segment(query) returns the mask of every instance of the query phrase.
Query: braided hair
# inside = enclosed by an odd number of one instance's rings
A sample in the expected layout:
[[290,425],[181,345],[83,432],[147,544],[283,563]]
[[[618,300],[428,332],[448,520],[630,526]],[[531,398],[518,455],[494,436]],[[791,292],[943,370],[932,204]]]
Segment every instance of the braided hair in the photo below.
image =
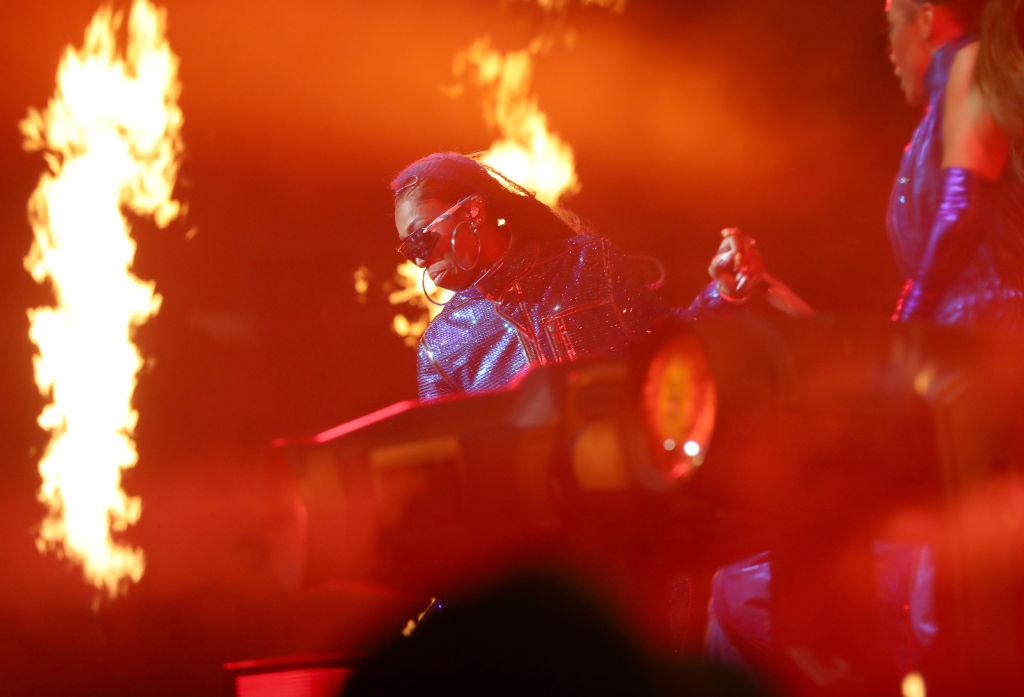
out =
[[411,195],[423,199],[435,199],[452,203],[470,194],[477,194],[483,198],[490,216],[506,220],[504,228],[510,236],[520,239],[535,239],[539,241],[570,237],[588,232],[577,217],[567,211],[550,207],[537,199],[534,193],[510,179],[494,168],[473,157],[452,152],[430,154],[410,164],[395,176],[389,185],[397,200]]

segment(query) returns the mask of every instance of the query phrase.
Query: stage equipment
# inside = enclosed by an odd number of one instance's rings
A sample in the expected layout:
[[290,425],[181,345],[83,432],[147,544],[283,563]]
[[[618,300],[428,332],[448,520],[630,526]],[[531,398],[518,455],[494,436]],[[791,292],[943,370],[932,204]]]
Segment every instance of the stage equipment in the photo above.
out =
[[348,677],[352,674],[362,657],[357,655],[317,655],[234,662],[225,664],[225,697],[338,697]]
[[[639,575],[648,564],[689,566],[706,570],[759,550],[772,550],[782,579],[800,574],[841,549],[869,564],[871,542],[889,535],[936,549],[944,655],[954,663],[957,680],[987,676],[1019,681],[1024,624],[1015,610],[1024,579],[1018,544],[1024,542],[1024,494],[1018,479],[1024,455],[1024,362],[1017,359],[1019,338],[970,333],[960,329],[826,320],[801,321],[754,316],[727,322],[705,322],[666,333],[626,356],[535,368],[507,391],[421,404],[406,401],[307,439],[281,441],[277,445],[294,463],[309,513],[308,578],[363,577],[425,591],[456,578],[478,578],[510,565],[603,556]],[[779,584],[775,598],[779,635],[803,630],[785,622],[788,605],[801,602]],[[997,573],[975,560],[981,534],[987,548],[1004,550],[1008,558]],[[975,521],[979,499],[1001,523],[982,530]],[[836,588],[836,606],[844,605],[843,588]]]

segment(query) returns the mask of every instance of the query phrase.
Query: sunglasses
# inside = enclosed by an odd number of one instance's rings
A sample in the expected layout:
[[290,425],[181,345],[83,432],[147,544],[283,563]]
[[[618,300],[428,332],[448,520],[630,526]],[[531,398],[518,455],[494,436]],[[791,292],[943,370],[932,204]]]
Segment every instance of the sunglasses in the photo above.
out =
[[416,230],[403,239],[397,249],[398,253],[414,264],[421,260],[428,259],[441,235],[436,229],[439,224],[459,213],[466,204],[478,197],[474,193],[460,200],[425,226]]

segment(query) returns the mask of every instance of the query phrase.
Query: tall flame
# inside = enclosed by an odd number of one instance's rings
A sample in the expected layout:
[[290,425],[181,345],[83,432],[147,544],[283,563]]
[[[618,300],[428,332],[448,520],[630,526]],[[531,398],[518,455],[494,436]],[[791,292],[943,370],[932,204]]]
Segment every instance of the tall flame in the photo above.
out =
[[157,312],[161,301],[151,282],[142,282],[130,272],[136,250],[122,208],[152,219],[163,229],[180,213],[180,204],[171,198],[181,150],[182,113],[178,106],[177,60],[164,36],[165,13],[145,0],[135,0],[130,11],[124,55],[117,46],[123,16],[106,7],[97,12],[86,31],[82,48],[67,47],[58,70],[56,91],[44,111],[31,110],[20,125],[26,150],[42,152],[48,166],[30,200],[28,210],[35,239],[24,265],[37,283],[51,283],[57,305],[29,310],[30,337],[39,350],[34,360],[36,383],[42,395],[51,399],[37,421],[52,437],[39,465],[42,482],[38,498],[49,507],[36,543],[41,552],[50,549],[79,563],[88,582],[114,598],[129,579],[137,582],[145,571],[143,550],[119,544],[112,535],[139,521],[141,498],[127,496],[121,488],[122,471],[134,466],[138,458],[133,436],[139,415],[131,403],[142,358],[132,339],[133,332]]

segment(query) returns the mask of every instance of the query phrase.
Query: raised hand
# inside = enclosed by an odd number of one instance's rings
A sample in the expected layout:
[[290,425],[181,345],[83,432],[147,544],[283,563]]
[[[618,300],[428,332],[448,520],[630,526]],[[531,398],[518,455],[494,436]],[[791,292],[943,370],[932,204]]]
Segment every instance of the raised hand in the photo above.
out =
[[764,282],[765,268],[763,259],[756,247],[756,241],[737,228],[726,228],[721,231],[723,239],[709,267],[709,274],[716,283],[720,295],[727,300],[741,302],[747,300],[758,286]]

